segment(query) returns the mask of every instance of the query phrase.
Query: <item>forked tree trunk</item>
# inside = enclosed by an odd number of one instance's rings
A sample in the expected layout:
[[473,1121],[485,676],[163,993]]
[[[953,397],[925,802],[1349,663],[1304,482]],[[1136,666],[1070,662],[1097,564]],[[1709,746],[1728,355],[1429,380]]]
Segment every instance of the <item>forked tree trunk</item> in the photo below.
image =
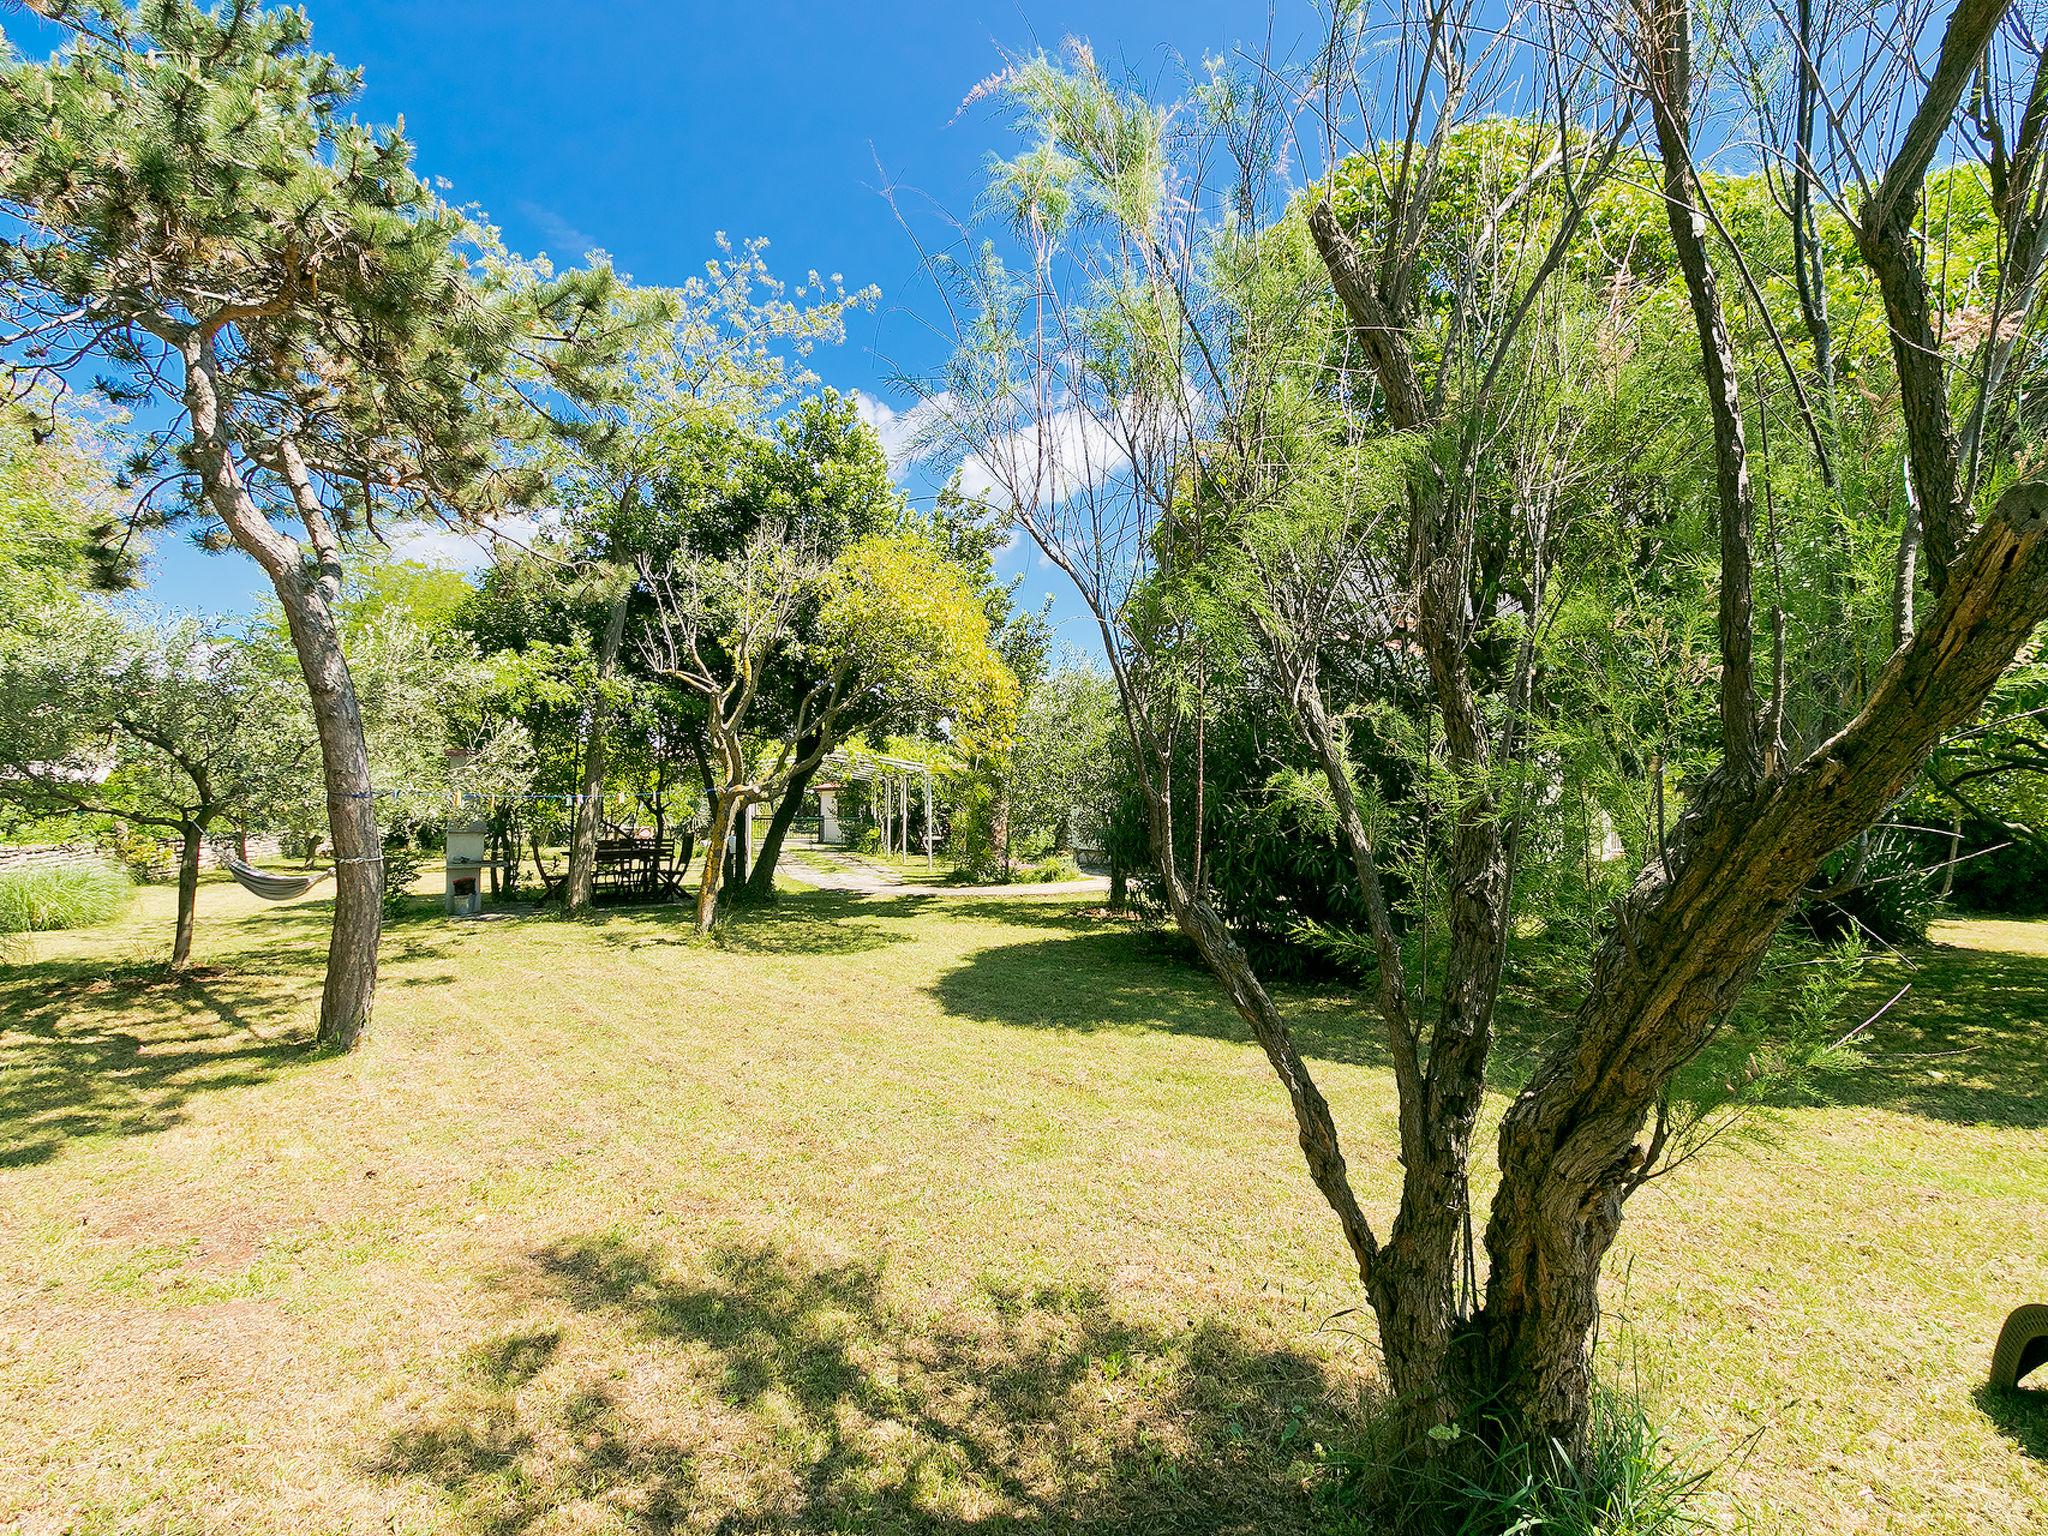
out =
[[173,953],[171,963],[173,969],[182,970],[189,964],[195,927],[196,897],[203,841],[203,827],[188,822],[182,829]]
[[713,814],[696,903],[695,928],[699,934],[708,933],[715,923],[719,889],[727,864],[726,846],[742,803],[742,796],[736,791],[726,790],[714,795]]
[[586,718],[585,745],[581,789],[574,822],[565,887],[565,909],[572,914],[588,910],[592,900],[602,795],[607,771],[607,742],[608,712],[602,692],[613,671],[622,642],[631,593],[629,588],[621,590],[612,601],[601,642]]
[[2024,484],[2008,491],[1953,566],[1940,598],[1908,646],[1895,655],[1857,718],[1787,773],[1750,785],[1729,776],[1710,781],[1677,830],[1669,880],[1659,858],[1649,862],[1595,959],[1586,1003],[1503,1119],[1499,1140],[1501,1179],[1485,1237],[1489,1271],[1480,1329],[1479,1377],[1520,1433],[1580,1455],[1587,1443],[1600,1266],[1619,1228],[1623,1205],[1663,1149],[1656,1130],[1644,1139],[1665,1084],[1702,1046],[1748,985],[1784,918],[1825,857],[1864,831],[1885,812],[1945,733],[1974,717],[2005,668],[2048,613],[2048,485]]

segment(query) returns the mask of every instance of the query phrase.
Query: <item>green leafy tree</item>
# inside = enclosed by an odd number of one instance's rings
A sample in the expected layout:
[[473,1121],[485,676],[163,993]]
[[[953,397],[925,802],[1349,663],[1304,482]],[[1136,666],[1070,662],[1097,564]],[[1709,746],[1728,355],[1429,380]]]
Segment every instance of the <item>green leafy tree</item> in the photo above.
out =
[[[583,757],[564,893],[568,911],[582,911],[591,899],[599,811],[607,780],[608,722],[622,702],[615,687],[639,560],[660,554],[663,503],[741,502],[730,490],[735,467],[759,462],[750,451],[765,424],[816,380],[804,361],[816,346],[843,340],[846,313],[874,297],[813,275],[793,293],[768,270],[762,241],[736,252],[721,241],[720,255],[679,288],[627,295],[617,301],[612,325],[635,340],[592,378],[601,388],[587,408],[554,413],[533,454],[576,554],[577,570],[563,577],[591,585],[601,617],[590,636],[593,659],[579,721]],[[806,406],[783,432],[800,438],[815,414]],[[801,462],[824,465],[830,454],[813,449]],[[849,505],[853,496],[841,486],[838,500]]]
[[177,916],[170,963],[182,969],[190,959],[202,850],[209,831],[225,820],[247,825],[299,791],[317,760],[317,744],[298,684],[263,663],[259,647],[220,625],[190,619],[126,621],[97,603],[73,601],[43,607],[27,622],[0,637],[0,797],[28,815],[102,818],[179,842]]
[[950,833],[953,850],[972,866],[1007,877],[1013,852],[1029,858],[1050,849],[1066,849],[1078,830],[1097,837],[1111,816],[1124,771],[1125,733],[1114,685],[1103,671],[1070,659],[1046,673],[1023,691],[1013,735],[972,758],[976,771],[956,775],[953,791],[955,811]]
[[[745,807],[781,797],[798,774],[813,773],[848,719],[869,708],[923,715],[945,710],[960,734],[1007,730],[1016,682],[990,645],[985,608],[965,577],[931,541],[914,533],[868,536],[827,561],[783,524],[766,524],[734,556],[673,556],[667,566],[643,570],[656,606],[642,643],[651,667],[704,701],[714,759],[708,848],[697,900],[697,929],[707,932],[715,919],[723,849]],[[774,735],[755,735],[765,684],[778,662],[800,649],[813,682]],[[800,633],[795,620],[805,610],[817,615],[813,630]]]

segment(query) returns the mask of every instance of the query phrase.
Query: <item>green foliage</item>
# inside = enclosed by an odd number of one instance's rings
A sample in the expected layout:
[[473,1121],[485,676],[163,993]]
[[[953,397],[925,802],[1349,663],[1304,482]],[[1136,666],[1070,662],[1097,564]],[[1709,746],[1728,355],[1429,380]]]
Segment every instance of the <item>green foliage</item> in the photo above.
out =
[[113,921],[125,912],[134,898],[133,883],[124,871],[110,864],[82,861],[71,863],[26,867],[0,872],[0,943],[14,936],[95,926]]
[[1015,877],[1019,882],[1034,883],[1052,883],[1083,879],[1083,871],[1070,853],[1052,853],[1016,868]]
[[1960,829],[1959,852],[1952,850],[1948,839],[1922,839],[1937,860],[1961,858],[1954,866],[1950,901],[1958,908],[1973,912],[2036,916],[2048,911],[2048,849],[2035,841],[2013,841],[2006,827],[1980,822],[1965,822]]
[[1336,1504],[1368,1515],[1377,1528],[1423,1536],[1684,1536],[1711,1526],[1699,1497],[1709,1474],[1686,1464],[1634,1397],[1604,1386],[1595,1392],[1590,1450],[1579,1467],[1565,1466],[1553,1447],[1506,1439],[1481,1410],[1474,1423],[1446,1425],[1432,1432],[1436,1454],[1425,1458],[1381,1435],[1328,1456]]
[[0,637],[0,798],[31,814],[109,819],[174,835],[231,815],[247,823],[296,793],[318,759],[301,683],[265,654],[259,637],[245,636],[218,622],[124,617],[95,602],[76,600],[40,608]]
[[1863,1061],[1862,1043],[1870,1018],[1854,1018],[1870,956],[1862,935],[1855,932],[1825,944],[1788,927],[1775,941],[1756,982],[1707,1048],[1679,1074],[1668,1097],[1663,1122],[1670,1164],[1682,1163],[1731,1133],[1755,1137],[1774,1123],[1783,1106],[1829,1102],[1826,1082]]
[[113,479],[100,456],[102,445],[74,416],[53,409],[35,414],[18,406],[0,410],[0,626],[35,606],[60,599],[88,586],[116,586],[130,573],[111,546],[120,510]]
[[954,739],[963,743],[1003,738],[1011,730],[1017,704],[1017,682],[991,644],[986,605],[964,575],[931,540],[915,532],[865,538],[848,547],[822,575],[813,656],[823,671],[850,674],[856,687],[892,715],[917,719],[945,718]]
[[1857,934],[1890,946],[1925,942],[1930,922],[1941,904],[1938,887],[1912,838],[1896,830],[1882,827],[1824,860],[1816,889],[1805,897],[1799,913],[1800,921],[1824,939]]
[[1046,675],[1024,696],[1005,774],[1013,839],[1043,835],[1059,847],[1066,844],[1070,819],[1078,817],[1086,827],[1099,826],[1108,816],[1115,791],[1124,771],[1128,737],[1112,679],[1100,669],[1070,659]]
[[395,919],[407,911],[413,900],[411,890],[425,861],[422,851],[410,836],[386,838],[382,851],[382,906],[386,919]]
[[346,610],[358,626],[377,620],[388,613],[399,615],[421,633],[429,635],[452,631],[474,598],[474,587],[459,573],[410,561],[361,559],[350,570],[346,586]]

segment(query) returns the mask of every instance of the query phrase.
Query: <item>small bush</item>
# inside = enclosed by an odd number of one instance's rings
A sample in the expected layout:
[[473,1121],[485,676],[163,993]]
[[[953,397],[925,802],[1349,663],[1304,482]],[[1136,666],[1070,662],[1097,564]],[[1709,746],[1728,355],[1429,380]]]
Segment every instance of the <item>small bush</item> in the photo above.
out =
[[879,854],[882,850],[882,835],[879,828],[871,825],[863,828],[853,844],[853,851],[864,854]]
[[124,913],[133,898],[133,883],[125,872],[107,863],[82,861],[68,864],[31,867],[0,873],[0,937],[88,927],[106,923]]
[[1686,1468],[1633,1397],[1603,1389],[1595,1398],[1591,1452],[1583,1469],[1560,1471],[1549,1447],[1492,1443],[1459,1426],[1431,1432],[1453,1451],[1461,1440],[1469,1455],[1446,1454],[1432,1461],[1389,1455],[1393,1447],[1378,1442],[1331,1456],[1338,1502],[1376,1521],[1374,1527],[1426,1536],[1686,1536],[1708,1525],[1695,1500],[1707,1474]]
[[1083,874],[1071,854],[1059,853],[1046,856],[1028,865],[1016,867],[1015,879],[1022,883],[1046,883],[1081,879]]
[[422,854],[409,839],[392,839],[383,848],[383,874],[382,905],[386,918],[395,918],[404,911],[423,862]]

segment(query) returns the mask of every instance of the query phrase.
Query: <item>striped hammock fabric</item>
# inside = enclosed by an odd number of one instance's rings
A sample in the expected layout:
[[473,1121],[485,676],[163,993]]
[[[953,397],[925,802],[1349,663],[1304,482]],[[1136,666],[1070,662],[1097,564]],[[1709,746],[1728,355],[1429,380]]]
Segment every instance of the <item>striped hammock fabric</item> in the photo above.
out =
[[221,851],[218,856],[221,863],[241,886],[260,898],[271,901],[287,901],[303,895],[333,873],[332,867],[309,875],[280,875],[256,869],[230,854]]

